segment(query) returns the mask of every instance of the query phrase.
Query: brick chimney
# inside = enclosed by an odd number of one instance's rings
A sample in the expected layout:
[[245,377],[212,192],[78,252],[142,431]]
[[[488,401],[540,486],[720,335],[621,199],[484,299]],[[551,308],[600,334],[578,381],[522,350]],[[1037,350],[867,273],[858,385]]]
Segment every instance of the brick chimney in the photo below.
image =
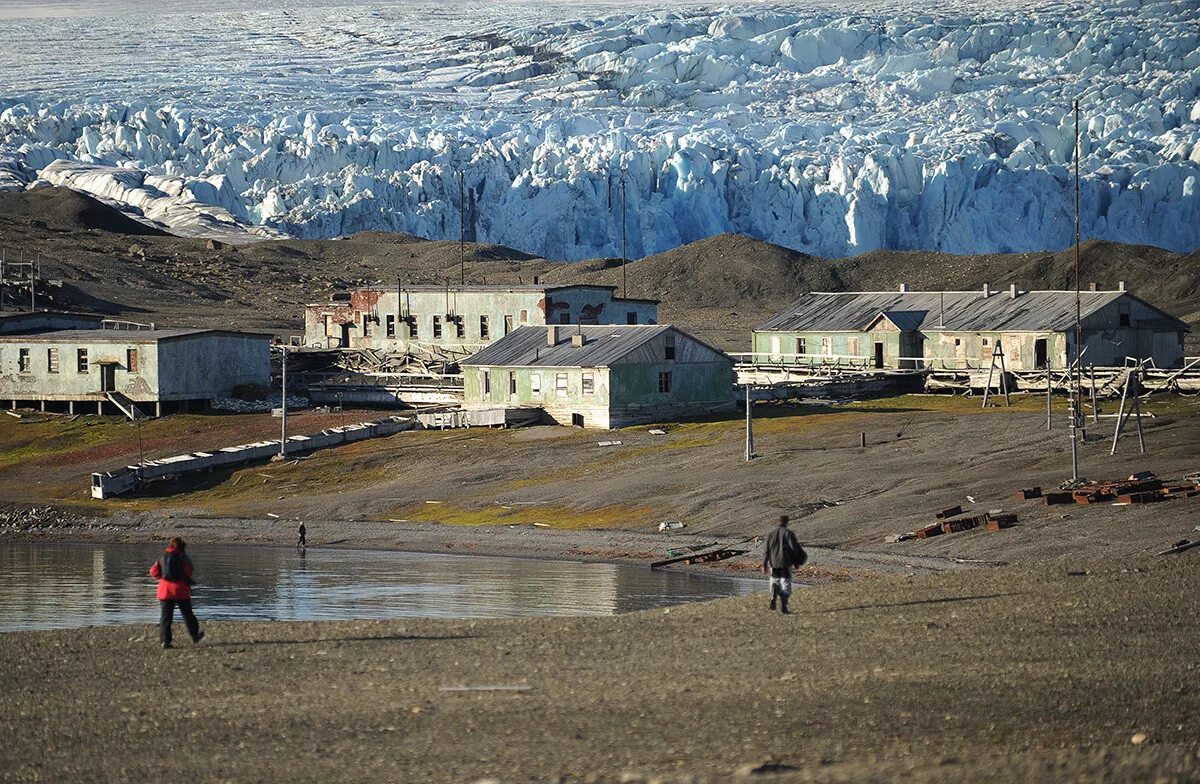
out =
[[572,346],[578,348],[582,347],[586,345],[586,336],[580,332],[572,335]]
[[1127,291],[1127,286],[1126,281],[1122,280],[1118,282],[1118,291],[1124,292]]
[[990,286],[990,283],[984,283],[982,289],[983,296],[986,298],[990,297],[992,293]]
[[1015,299],[1018,297],[1019,293],[1017,287],[1018,286],[1014,283],[1010,284],[1009,291],[1010,298]]

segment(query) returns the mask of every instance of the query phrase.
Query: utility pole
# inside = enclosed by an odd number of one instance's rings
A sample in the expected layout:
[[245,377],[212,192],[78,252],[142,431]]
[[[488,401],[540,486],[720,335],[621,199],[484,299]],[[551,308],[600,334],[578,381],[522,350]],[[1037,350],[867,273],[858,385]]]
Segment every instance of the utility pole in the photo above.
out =
[[746,433],[745,458],[747,462],[751,461],[755,456],[755,452],[753,436],[752,417],[751,384],[747,383],[745,390]]
[[281,374],[281,442],[279,455],[280,459],[286,459],[287,421],[287,358],[288,354],[286,344],[280,346],[282,351]]
[[1071,370],[1072,376],[1070,423],[1072,474],[1073,482],[1080,479],[1078,434],[1080,409],[1080,354],[1082,339],[1081,314],[1080,237],[1080,157],[1081,151],[1079,126],[1080,118],[1079,102],[1077,98],[1074,102],[1075,137],[1074,174],[1074,206],[1075,218],[1074,229],[1075,251],[1075,266],[1076,314],[1074,349],[1074,362]]
[[6,257],[6,249],[0,248],[0,312],[3,312],[5,301],[5,291],[6,273],[5,269]]
[[628,297],[627,284],[627,273],[626,269],[627,259],[626,205],[626,187],[625,170],[621,171],[621,232],[622,262],[621,266],[622,270],[622,297]]
[[461,170],[458,172],[460,203],[460,285],[465,285],[465,172]]

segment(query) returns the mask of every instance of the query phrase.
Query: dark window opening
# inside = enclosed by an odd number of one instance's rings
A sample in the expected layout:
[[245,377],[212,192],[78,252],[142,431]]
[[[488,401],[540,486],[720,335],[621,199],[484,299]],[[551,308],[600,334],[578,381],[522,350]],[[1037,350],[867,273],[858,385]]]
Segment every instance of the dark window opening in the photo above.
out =
[[572,425],[578,427],[584,427],[585,425],[584,415],[580,413],[572,413]]
[[30,350],[26,348],[19,348],[18,367],[18,371],[21,373],[29,373],[31,369]]
[[1043,338],[1035,340],[1035,369],[1044,369],[1048,367],[1048,340]]
[[456,337],[460,339],[465,338],[466,333],[465,322],[464,318],[461,316],[456,316],[454,320]]
[[489,395],[491,391],[490,371],[484,370],[482,373],[482,377],[483,395]]
[[408,326],[409,337],[414,339],[419,337],[419,320],[417,316],[413,315],[409,315],[406,319]]
[[510,396],[516,396],[518,391],[517,376],[516,371],[508,371],[508,384]]
[[396,328],[396,318],[393,314],[386,317],[386,337],[391,338],[395,338]]
[[442,324],[441,317],[436,314],[433,318],[433,325],[432,330],[433,338],[438,339],[442,337]]
[[671,372],[667,371],[661,371],[658,375],[658,389],[659,393],[663,394],[670,393],[672,384]]
[[559,318],[559,324],[570,324],[570,313],[562,313]]
[[637,314],[636,312],[631,311],[626,313],[627,320],[627,324],[631,325],[635,325],[638,323]]
[[480,324],[479,328],[480,338],[485,340],[490,338],[489,316],[485,315],[480,315]]
[[47,371],[52,374],[57,374],[60,372],[59,365],[59,349],[55,348],[51,348],[47,350]]
[[77,350],[77,372],[83,374],[88,373],[89,360],[88,359],[88,349],[82,348]]
[[582,394],[589,395],[594,393],[594,377],[592,373],[582,373]]
[[874,366],[876,369],[880,369],[884,368],[884,360],[885,346],[883,342],[874,342]]
[[676,354],[675,335],[668,334],[665,338],[664,356],[665,360],[672,361],[676,359]]
[[796,339],[796,354],[802,356],[807,354],[806,343],[806,338],[800,337]]
[[509,315],[504,315],[504,334],[506,335],[510,334],[513,330],[513,316]]

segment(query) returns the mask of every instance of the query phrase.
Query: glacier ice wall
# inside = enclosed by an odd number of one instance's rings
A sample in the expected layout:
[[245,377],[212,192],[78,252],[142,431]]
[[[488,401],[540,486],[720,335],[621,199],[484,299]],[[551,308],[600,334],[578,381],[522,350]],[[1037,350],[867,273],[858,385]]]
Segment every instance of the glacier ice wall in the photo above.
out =
[[[1082,103],[1083,235],[1189,250],[1200,247],[1200,2],[1172,0],[939,6],[885,11],[876,3],[849,12],[845,3],[654,11],[608,4],[466,4],[447,8],[415,1],[316,8],[295,2],[280,9],[0,20],[0,33],[14,43],[0,59],[0,189],[60,184],[92,193],[187,234],[337,236],[370,229],[457,238],[462,218],[469,239],[500,243],[556,259],[621,255],[621,192],[626,200],[628,254],[635,258],[721,232],[741,232],[815,254],[835,257],[883,247],[971,252],[1059,249],[1073,239],[1072,99]],[[460,215],[459,172],[466,195]]]

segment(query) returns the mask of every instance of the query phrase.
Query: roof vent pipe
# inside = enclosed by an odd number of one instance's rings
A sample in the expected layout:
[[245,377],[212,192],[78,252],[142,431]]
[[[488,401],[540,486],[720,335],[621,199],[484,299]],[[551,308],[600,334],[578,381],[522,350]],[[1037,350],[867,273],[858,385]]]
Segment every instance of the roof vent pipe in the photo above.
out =
[[1015,299],[1018,297],[1018,293],[1017,285],[1014,283],[1010,285],[1009,292],[1010,298]]
[[558,339],[558,328],[554,325],[547,325],[547,346],[553,347],[553,346],[557,345]]
[[1126,281],[1122,280],[1118,284],[1118,290],[1122,292],[1127,292]]
[[899,293],[907,293],[911,290],[908,283],[901,283],[899,287]]
[[992,292],[990,287],[990,283],[984,283],[982,289],[983,295],[985,298],[990,297]]
[[1097,290],[1097,283],[1093,282],[1089,283],[1089,291],[1092,292],[1096,292]]

